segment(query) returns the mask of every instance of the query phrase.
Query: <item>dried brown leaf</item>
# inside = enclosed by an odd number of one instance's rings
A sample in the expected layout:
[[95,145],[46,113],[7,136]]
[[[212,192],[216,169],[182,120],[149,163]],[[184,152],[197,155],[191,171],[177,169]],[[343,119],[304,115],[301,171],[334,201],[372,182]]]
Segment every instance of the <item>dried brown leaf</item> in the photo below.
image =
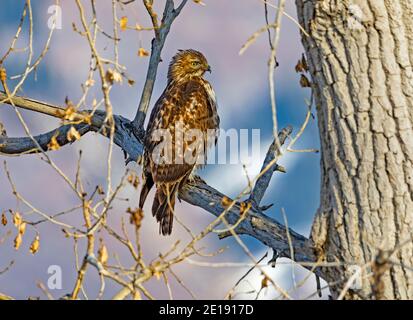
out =
[[8,222],[5,212],[2,213],[1,221],[3,226],[6,226]]
[[50,150],[55,151],[60,149],[60,146],[57,140],[57,136],[55,134],[51,139],[48,145],[47,144],[48,150]]
[[311,83],[305,75],[301,75],[300,82],[301,87],[306,88],[311,88]]
[[81,136],[79,132],[78,132],[74,126],[71,126],[71,127],[67,133],[67,138],[69,142],[75,141],[81,138]]
[[128,176],[127,181],[136,189],[137,189],[139,185],[139,177],[134,173],[132,173]]
[[23,236],[26,230],[26,228],[27,224],[24,222],[23,222],[18,226],[18,230],[19,234],[21,234]]
[[1,69],[0,67],[0,80],[2,83],[6,82],[7,78],[7,74],[6,69],[2,67]]
[[110,68],[109,68],[106,73],[105,77],[106,81],[107,81],[111,84],[115,83],[113,82],[117,82],[121,83],[122,81],[122,75],[118,72],[117,71]]
[[252,206],[250,202],[246,203],[245,202],[241,202],[240,207],[240,214],[243,215],[247,213],[251,207]]
[[103,242],[102,238],[101,240],[100,238],[100,246],[98,252],[98,260],[102,265],[106,265],[107,262],[109,257],[107,248]]
[[143,211],[142,209],[138,208],[137,208],[134,210],[130,208],[128,208],[126,212],[130,214],[130,223],[133,224],[139,229],[141,226],[142,221],[144,216]]
[[119,23],[120,25],[120,29],[123,31],[127,30],[128,20],[129,19],[125,16],[124,16],[120,19]]
[[138,51],[138,56],[141,57],[145,57],[149,56],[149,52],[143,48],[141,46]]
[[221,203],[224,208],[226,208],[230,206],[232,202],[233,201],[229,198],[225,196],[221,199]]
[[14,247],[17,251],[20,247],[22,242],[22,235],[19,233],[16,237],[14,241]]
[[30,251],[33,255],[37,253],[39,249],[40,243],[40,239],[38,233],[32,242],[30,247]]
[[13,215],[13,224],[17,227],[21,226],[20,225],[23,221],[21,216],[19,212],[15,212]]

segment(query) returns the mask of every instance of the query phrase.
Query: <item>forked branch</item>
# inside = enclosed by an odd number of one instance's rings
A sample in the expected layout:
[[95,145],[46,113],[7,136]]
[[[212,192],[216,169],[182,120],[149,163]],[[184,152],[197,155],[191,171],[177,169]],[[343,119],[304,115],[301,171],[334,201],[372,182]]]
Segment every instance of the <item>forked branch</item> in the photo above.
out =
[[[262,213],[258,206],[262,197],[278,164],[273,164],[257,181],[250,197],[256,204],[249,209],[246,216],[241,217],[241,204],[237,203],[229,210],[225,217],[229,224],[233,225],[237,224],[235,230],[237,234],[242,234],[251,236],[277,251],[279,257],[290,257],[290,245],[287,238],[286,229],[284,225]],[[179,196],[182,200],[199,207],[216,216],[221,215],[225,208],[221,201],[226,196],[207,184],[198,177],[183,189]],[[115,115],[115,132],[114,143],[129,155],[130,159],[136,161],[143,152],[143,146],[133,131],[133,122],[119,115]],[[34,143],[30,138],[22,137],[18,138],[0,137],[0,152],[4,154],[18,154],[37,151]],[[310,240],[289,228],[296,261],[305,262],[314,262],[314,255]],[[34,137],[46,151],[51,137],[58,132],[57,140],[61,146],[70,143],[65,136],[70,125],[64,125],[48,133]],[[105,136],[105,131],[100,127],[104,124],[105,113],[100,111],[93,115],[92,125],[82,123],[75,126],[82,135],[91,131],[98,132]],[[275,143],[272,143],[263,165],[263,169],[273,162]],[[33,100],[20,97],[13,98],[15,106],[24,108],[27,104],[31,104]],[[291,127],[287,127],[280,132],[279,136],[280,142],[284,143],[291,132]],[[52,105],[36,101],[36,106],[47,108],[61,108]]]

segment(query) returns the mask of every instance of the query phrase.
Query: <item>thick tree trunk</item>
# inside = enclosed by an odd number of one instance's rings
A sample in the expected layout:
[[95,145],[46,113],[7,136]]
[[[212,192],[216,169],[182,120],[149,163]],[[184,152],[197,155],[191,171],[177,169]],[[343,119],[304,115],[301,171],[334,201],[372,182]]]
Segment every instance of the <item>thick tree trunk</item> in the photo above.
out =
[[[320,207],[315,218],[311,236],[315,246],[317,255],[325,260],[344,262],[346,267],[324,269],[327,281],[332,282],[349,277],[354,269],[349,265],[363,265],[373,261],[363,273],[364,278],[360,288],[353,287],[345,297],[354,299],[363,298],[413,299],[413,242],[408,240],[413,237],[413,70],[413,0],[296,0],[299,21],[310,36],[302,35],[315,92],[322,154],[321,165],[322,170]],[[336,297],[344,285],[340,283],[330,289]],[[398,248],[391,258],[394,263],[387,263],[387,255],[393,248]]]

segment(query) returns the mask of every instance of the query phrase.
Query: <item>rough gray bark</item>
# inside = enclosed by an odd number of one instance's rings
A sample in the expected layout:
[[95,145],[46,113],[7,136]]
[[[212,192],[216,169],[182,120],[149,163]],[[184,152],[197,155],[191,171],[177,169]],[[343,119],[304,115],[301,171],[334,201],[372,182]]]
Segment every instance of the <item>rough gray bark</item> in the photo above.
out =
[[[270,206],[260,207],[260,203],[265,192],[275,171],[281,171],[285,169],[275,163],[275,155],[281,153],[277,149],[282,145],[291,133],[292,127],[287,127],[280,132],[276,144],[275,140],[270,147],[263,165],[263,173],[256,183],[247,201],[251,204],[250,210],[245,210],[245,203],[237,202],[231,208],[223,206],[222,201],[226,196],[204,182],[199,177],[185,187],[179,194],[180,199],[202,208],[230,224],[234,233],[252,236],[273,249],[274,256],[271,262],[275,262],[277,257],[287,257],[304,263],[307,268],[311,270],[315,259],[311,241],[264,214],[263,211]],[[151,9],[151,1],[147,2],[147,9],[153,21],[155,37],[153,41],[150,61],[140,103],[134,120],[129,120],[119,115],[113,115],[115,127],[113,140],[124,152],[129,157],[125,162],[136,161],[142,155],[143,149],[142,141],[145,133],[143,126],[152,93],[163,46],[172,24],[183,8],[189,0],[182,0],[175,9],[174,0],[166,0],[161,25],[159,25],[156,16]],[[19,155],[42,152],[49,152],[49,143],[55,138],[61,147],[71,142],[67,134],[72,125],[63,125],[56,129],[40,135],[24,137],[8,137],[0,122],[0,154]],[[9,104],[16,108],[21,108],[59,118],[64,120],[66,109],[61,107],[19,96],[12,96],[0,91],[0,104]],[[92,131],[97,132],[107,137],[110,131],[105,121],[107,113],[100,111],[91,112],[86,110],[77,112],[72,115],[78,124],[73,125],[81,136]],[[125,287],[116,297],[125,297],[130,293],[129,288]],[[218,235],[222,238],[234,234],[225,231]],[[6,80],[2,79],[2,84],[7,92]],[[322,277],[321,270],[316,268],[315,272]],[[85,256],[86,262],[94,264],[90,261]]]
[[[317,256],[325,260],[361,265],[373,260],[364,273],[372,272],[373,276],[363,278],[361,290],[350,290],[345,298],[413,299],[413,244],[410,240],[413,235],[413,126],[413,0],[296,0],[299,21],[310,36],[301,35],[310,68],[316,101],[322,154],[321,165],[321,193],[320,206],[314,222],[311,235]],[[350,267],[325,268],[323,273],[327,281],[334,281],[351,276]],[[391,256],[392,263],[383,258],[383,253],[389,253],[401,243],[405,244]],[[331,288],[336,297],[341,285]]]

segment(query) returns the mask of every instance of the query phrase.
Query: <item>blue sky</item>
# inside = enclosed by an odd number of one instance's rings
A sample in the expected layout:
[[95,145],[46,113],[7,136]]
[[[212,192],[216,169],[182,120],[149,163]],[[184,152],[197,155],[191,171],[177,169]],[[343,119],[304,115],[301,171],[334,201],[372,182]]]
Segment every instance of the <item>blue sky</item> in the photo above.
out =
[[[265,24],[263,4],[257,0],[205,0],[206,6],[199,6],[190,1],[172,28],[164,50],[151,105],[155,102],[166,84],[167,63],[178,49],[191,48],[203,51],[214,71],[208,78],[216,91],[223,128],[250,129],[257,128],[261,130],[261,149],[264,154],[271,141],[272,133],[271,111],[267,78],[267,64],[269,53],[267,35],[263,33],[242,57],[237,53],[250,35]],[[72,30],[71,23],[80,24],[74,1],[63,1],[63,28],[55,32],[50,50],[34,76],[30,76],[23,88],[26,96],[62,105],[66,96],[75,101],[81,96],[80,84],[87,78],[89,51],[86,41]],[[13,236],[0,246],[0,270],[11,260],[17,261],[9,272],[0,276],[0,291],[22,298],[32,295],[42,295],[36,285],[36,280],[47,281],[47,266],[54,264],[61,265],[64,270],[64,287],[58,294],[70,292],[74,277],[72,246],[57,227],[41,225],[41,249],[37,255],[31,256],[27,251],[33,231],[29,231],[21,250],[16,252],[12,247]],[[319,201],[319,153],[288,153],[279,161],[287,168],[287,174],[276,173],[263,200],[264,204],[275,203],[267,214],[282,221],[281,208],[286,210],[290,227],[307,236]],[[303,53],[297,26],[284,16],[278,55],[280,66],[276,72],[278,119],[280,128],[290,123],[297,132],[306,115],[305,99],[309,99],[310,91],[299,86],[299,76],[293,69]],[[38,207],[51,214],[72,206],[76,200],[61,180],[38,156],[8,157],[0,155],[0,160],[6,160],[19,191]],[[151,33],[122,32],[120,61],[127,66],[129,75],[137,82],[135,86],[119,85],[114,88],[111,95],[115,113],[131,119],[134,115],[144,80],[148,60],[135,55],[140,45],[150,49]],[[78,151],[84,150],[83,175],[91,187],[104,181],[106,172],[105,161],[107,139],[90,133],[79,141],[52,154],[52,158],[70,178],[74,176]],[[242,270],[207,270],[188,265],[178,267],[183,278],[187,277],[202,298],[223,298],[222,294],[236,281]],[[212,165],[200,173],[211,185],[230,196],[234,196],[245,187],[247,182],[240,165]],[[9,43],[16,29],[24,1],[4,0],[0,14],[0,43]],[[33,2],[35,37],[35,49],[38,55],[47,37],[48,7],[54,2],[46,0]],[[144,222],[143,235],[149,257],[167,248],[173,240],[159,237],[157,225],[148,214]],[[205,241],[209,248],[230,247],[217,261],[246,261],[245,254],[231,238],[221,241],[211,234]],[[200,230],[214,218],[200,209],[185,204],[179,204],[177,210],[185,222],[196,230]],[[22,112],[34,135],[58,126],[58,120],[28,112]],[[0,108],[0,119],[5,125],[9,136],[20,136],[24,133],[13,110],[3,104]],[[16,203],[2,169],[0,175],[0,210],[16,209]],[[316,120],[310,120],[309,126],[295,148],[319,148],[319,141]],[[146,25],[150,23],[142,7],[133,3],[126,12],[118,12],[119,16],[128,15],[129,21]],[[24,53],[15,53],[6,64],[9,75],[21,72],[24,68]],[[113,180],[119,179],[125,169],[122,152],[116,146],[113,159]],[[106,4],[97,11],[104,27],[111,31],[110,6]],[[249,238],[243,238],[248,246],[257,256],[267,249],[257,241]],[[99,49],[107,56],[111,57],[110,41],[101,37]],[[97,275],[91,271],[87,285],[91,291],[96,290]],[[217,287],[212,290],[207,284],[197,280],[196,273],[201,271],[207,282],[215,281]],[[120,203],[114,210],[114,219],[125,214],[126,205]],[[165,297],[160,285],[155,282],[149,286],[161,297]],[[295,17],[294,1],[288,0],[286,12]],[[137,195],[135,190],[128,190],[124,192],[136,205]],[[290,281],[281,279],[286,270],[281,268],[275,276],[288,287]],[[87,100],[90,104],[94,97],[100,97],[97,85]],[[123,250],[116,243],[110,243],[110,253]],[[18,47],[24,47],[27,40],[27,28],[24,33]],[[176,297],[182,298],[188,297],[178,287]],[[177,229],[172,239],[182,237],[182,230]],[[0,227],[0,239],[6,234],[7,228]],[[78,221],[79,217],[70,216],[67,221]],[[135,164],[129,164],[131,168],[139,169]],[[260,169],[261,161],[254,166]],[[109,287],[109,293],[117,289]],[[0,54],[6,49],[3,44]],[[127,259],[125,253],[119,254]],[[149,210],[150,202],[145,208]]]

